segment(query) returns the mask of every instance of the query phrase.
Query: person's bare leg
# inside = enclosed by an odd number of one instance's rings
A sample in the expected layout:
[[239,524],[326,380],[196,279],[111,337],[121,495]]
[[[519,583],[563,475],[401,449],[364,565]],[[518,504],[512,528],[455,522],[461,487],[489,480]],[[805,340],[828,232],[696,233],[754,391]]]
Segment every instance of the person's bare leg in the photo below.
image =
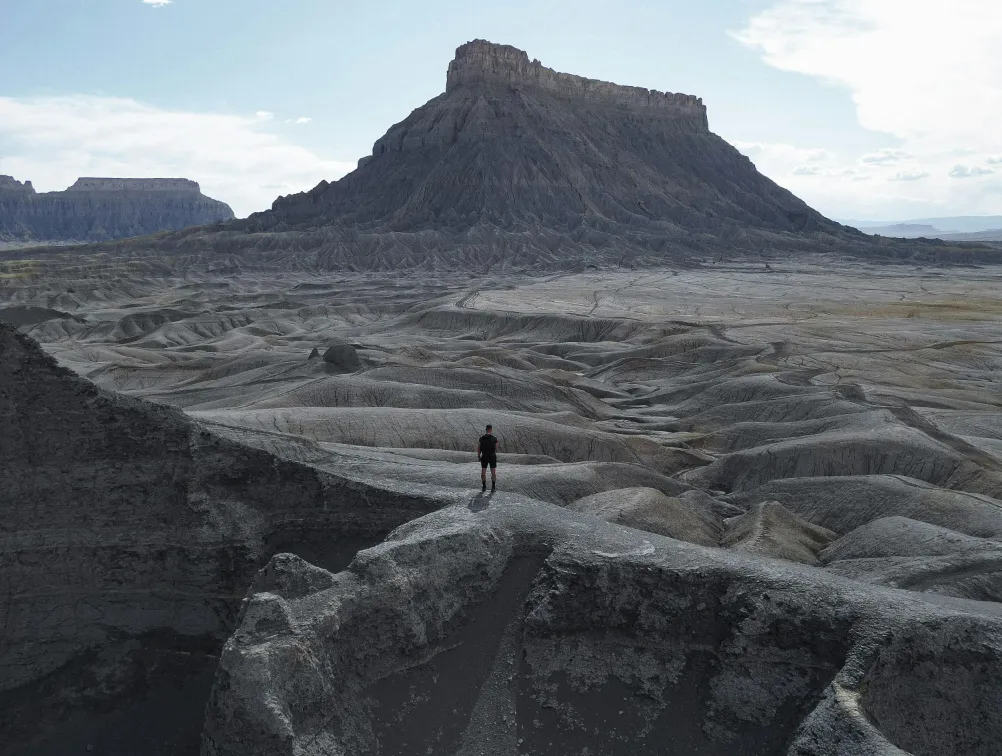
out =
[[482,486],[483,490],[486,490],[486,474],[487,470],[486,467],[482,467],[481,474],[482,482]]
[[493,491],[496,487],[496,483],[497,479],[496,468],[492,468],[491,471],[492,489]]

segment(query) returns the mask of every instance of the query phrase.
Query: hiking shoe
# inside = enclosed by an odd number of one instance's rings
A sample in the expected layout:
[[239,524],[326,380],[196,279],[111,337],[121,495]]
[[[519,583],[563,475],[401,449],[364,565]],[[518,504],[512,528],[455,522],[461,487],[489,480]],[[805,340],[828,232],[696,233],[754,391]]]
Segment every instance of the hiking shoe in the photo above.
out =
[[486,492],[486,483],[485,481],[482,485],[482,492]]

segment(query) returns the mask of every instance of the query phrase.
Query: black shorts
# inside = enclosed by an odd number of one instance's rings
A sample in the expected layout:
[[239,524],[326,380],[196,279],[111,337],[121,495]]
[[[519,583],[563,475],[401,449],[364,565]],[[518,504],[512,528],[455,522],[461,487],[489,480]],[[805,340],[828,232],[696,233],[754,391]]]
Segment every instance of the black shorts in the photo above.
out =
[[492,470],[497,468],[497,461],[496,457],[489,457],[483,456],[480,461],[483,469],[485,469],[489,466]]

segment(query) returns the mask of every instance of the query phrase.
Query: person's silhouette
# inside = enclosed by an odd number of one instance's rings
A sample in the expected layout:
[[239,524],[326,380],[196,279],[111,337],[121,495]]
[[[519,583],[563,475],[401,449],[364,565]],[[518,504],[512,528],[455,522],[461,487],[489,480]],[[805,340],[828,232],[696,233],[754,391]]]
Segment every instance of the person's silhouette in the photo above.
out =
[[497,474],[496,470],[497,464],[497,455],[498,439],[492,434],[492,425],[488,424],[484,435],[480,437],[477,448],[478,456],[481,466],[482,491],[486,491],[486,471],[489,466],[491,471],[492,493],[496,488]]

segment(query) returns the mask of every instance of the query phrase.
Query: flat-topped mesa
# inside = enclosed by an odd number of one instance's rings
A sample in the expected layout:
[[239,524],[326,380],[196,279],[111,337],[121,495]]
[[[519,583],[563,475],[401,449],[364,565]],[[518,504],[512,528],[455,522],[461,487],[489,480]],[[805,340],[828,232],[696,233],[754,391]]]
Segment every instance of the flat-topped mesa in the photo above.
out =
[[513,47],[477,41],[461,46],[449,67],[447,89],[389,128],[355,170],[334,183],[323,182],[308,192],[277,199],[271,211],[253,215],[239,227],[251,234],[270,232],[311,239],[315,248],[345,250],[343,260],[366,260],[365,266],[436,265],[438,260],[457,260],[476,249],[479,261],[490,260],[489,267],[518,257],[528,269],[579,265],[589,251],[609,248],[610,256],[630,244],[640,258],[665,262],[692,250],[699,254],[715,248],[761,250],[776,244],[802,245],[815,240],[802,234],[822,232],[841,237],[843,229],[761,174],[748,158],[709,130],[706,111],[700,98],[622,86],[552,71]]
[[200,187],[197,182],[182,178],[110,178],[80,177],[66,192],[96,191],[165,191],[200,194]]
[[7,175],[0,175],[0,191],[15,192],[34,194],[35,191],[32,185],[31,181],[19,182],[14,177]]
[[226,204],[203,195],[197,182],[181,178],[110,178],[82,177],[66,190],[36,193],[30,182],[21,183],[8,176],[0,176],[0,239],[24,243],[79,242],[100,242],[232,220],[233,212]]
[[543,66],[538,59],[530,61],[527,53],[512,46],[495,44],[484,40],[475,40],[459,47],[454,60],[450,63],[447,78],[447,93],[463,87],[478,86],[500,86],[516,89],[526,86],[539,88],[564,97],[631,107],[670,110],[705,130],[709,129],[706,109],[701,99],[694,96],[621,85],[558,72]]

